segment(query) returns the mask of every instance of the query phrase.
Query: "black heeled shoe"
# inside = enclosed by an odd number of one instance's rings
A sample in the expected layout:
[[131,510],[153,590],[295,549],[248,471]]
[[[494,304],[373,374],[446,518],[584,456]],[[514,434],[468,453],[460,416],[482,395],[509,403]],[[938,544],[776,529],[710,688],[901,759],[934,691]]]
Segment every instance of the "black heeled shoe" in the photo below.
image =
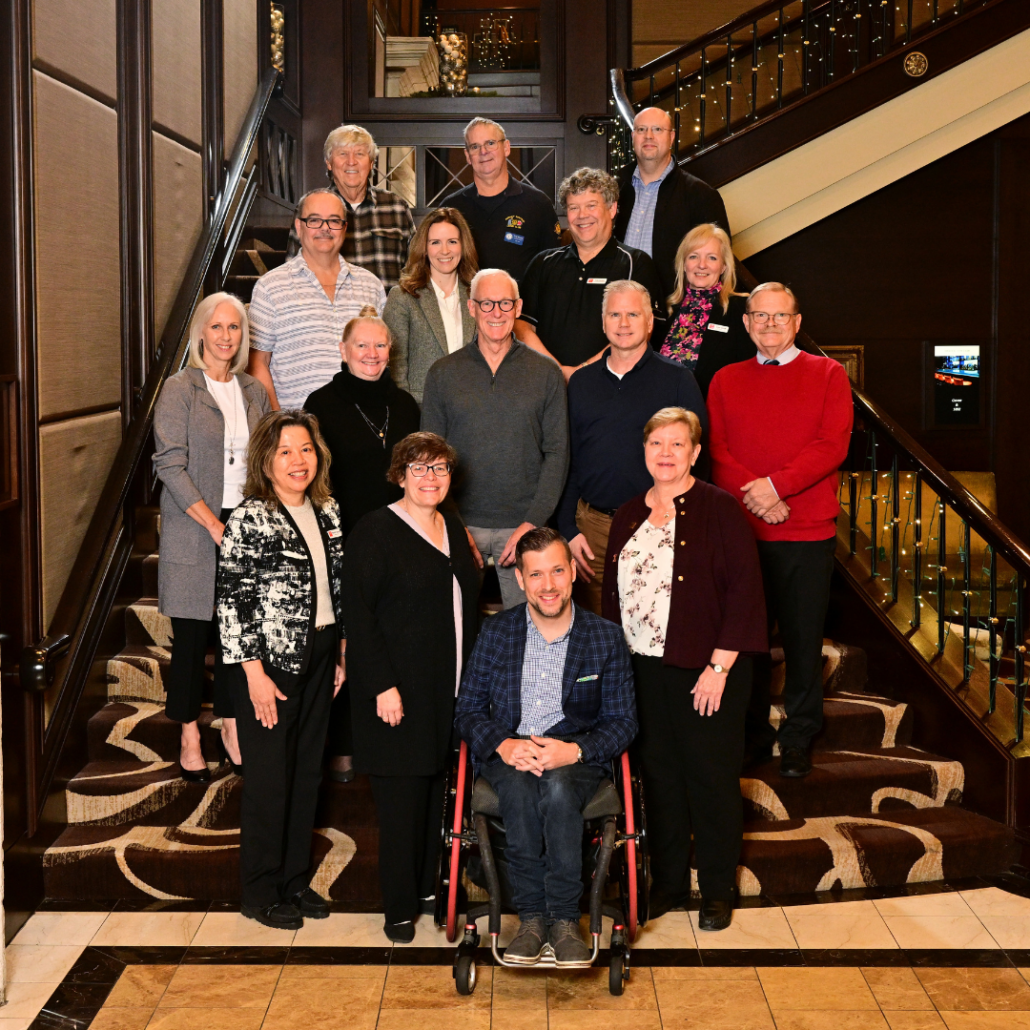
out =
[[238,764],[234,762],[229,754],[224,741],[219,732],[218,739],[218,744],[221,751],[223,761],[229,764],[234,774],[241,777],[244,775],[244,767],[242,763]]
[[190,770],[183,767],[180,762],[180,775],[182,779],[188,782],[209,782],[211,779],[211,774],[209,769],[205,764],[204,768],[197,770]]

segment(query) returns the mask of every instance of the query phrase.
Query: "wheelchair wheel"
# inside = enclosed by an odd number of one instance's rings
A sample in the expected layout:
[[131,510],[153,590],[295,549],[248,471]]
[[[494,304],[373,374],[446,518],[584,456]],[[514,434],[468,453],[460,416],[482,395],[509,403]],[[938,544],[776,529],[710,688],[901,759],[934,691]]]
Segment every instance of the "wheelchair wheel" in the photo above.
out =
[[628,837],[625,845],[620,880],[626,923],[627,937],[630,942],[634,941],[638,928],[646,923],[648,915],[649,867],[647,849],[646,820],[642,782],[631,772],[628,755],[624,753],[621,757],[621,786],[625,819],[625,831]]
[[624,953],[613,951],[609,964],[609,992],[614,996],[619,996],[623,994],[625,982],[628,978],[628,964]]
[[454,968],[455,987],[459,995],[466,996],[471,995],[475,989],[477,982],[477,974],[474,956],[466,954],[458,955]]

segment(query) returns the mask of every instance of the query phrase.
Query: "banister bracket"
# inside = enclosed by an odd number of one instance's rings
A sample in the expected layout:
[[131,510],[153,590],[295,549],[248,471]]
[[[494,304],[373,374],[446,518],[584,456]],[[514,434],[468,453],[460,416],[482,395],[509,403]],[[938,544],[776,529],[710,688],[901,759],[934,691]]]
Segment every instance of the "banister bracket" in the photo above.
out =
[[56,673],[56,662],[67,653],[71,645],[71,638],[67,633],[54,637],[46,636],[37,645],[23,648],[20,664],[20,679],[23,689],[31,693],[43,693],[53,684]]

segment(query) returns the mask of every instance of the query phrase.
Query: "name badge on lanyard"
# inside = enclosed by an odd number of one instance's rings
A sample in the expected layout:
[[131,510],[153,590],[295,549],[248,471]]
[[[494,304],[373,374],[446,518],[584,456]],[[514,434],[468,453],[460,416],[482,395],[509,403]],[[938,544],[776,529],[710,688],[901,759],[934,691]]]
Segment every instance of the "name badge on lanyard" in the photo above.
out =
[[709,322],[708,327],[710,330],[722,333],[729,333],[729,326],[717,324]]
[[593,284],[602,285],[608,282],[607,278],[589,278],[586,280],[587,284]]

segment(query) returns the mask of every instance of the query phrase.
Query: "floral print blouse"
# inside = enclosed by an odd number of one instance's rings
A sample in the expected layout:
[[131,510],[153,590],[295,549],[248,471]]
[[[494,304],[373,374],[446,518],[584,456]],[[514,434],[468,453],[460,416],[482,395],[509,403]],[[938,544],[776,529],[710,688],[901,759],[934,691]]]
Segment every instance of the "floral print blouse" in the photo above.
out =
[[645,519],[620,553],[618,564],[618,585],[624,635],[629,649],[637,654],[661,657],[664,653],[671,595],[674,548],[674,519],[662,528]]
[[664,356],[672,359],[692,370],[697,362],[699,352],[714,303],[720,298],[721,283],[711,288],[699,289],[688,286],[682,301],[670,318],[670,326],[660,352]]

